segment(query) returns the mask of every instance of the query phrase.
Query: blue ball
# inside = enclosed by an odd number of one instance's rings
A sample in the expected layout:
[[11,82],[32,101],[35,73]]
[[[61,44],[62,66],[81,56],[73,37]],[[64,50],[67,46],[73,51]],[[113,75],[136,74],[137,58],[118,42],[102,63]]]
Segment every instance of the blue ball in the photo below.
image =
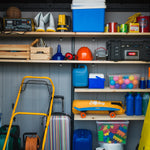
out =
[[121,86],[122,89],[126,89],[126,85],[127,86],[124,82]]
[[128,86],[129,89],[133,89],[133,84],[131,83],[129,83]]
[[110,85],[115,85],[115,81],[114,80],[110,80]]
[[127,75],[123,76],[123,79],[128,79],[129,77],[130,76]]
[[119,83],[116,83],[115,86],[116,89],[119,89],[120,87]]

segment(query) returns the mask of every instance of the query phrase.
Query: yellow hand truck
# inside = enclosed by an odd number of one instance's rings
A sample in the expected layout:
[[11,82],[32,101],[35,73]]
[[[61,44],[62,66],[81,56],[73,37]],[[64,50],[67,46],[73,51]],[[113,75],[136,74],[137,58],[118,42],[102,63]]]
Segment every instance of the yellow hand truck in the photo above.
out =
[[[11,128],[12,126],[13,120],[16,115],[35,115],[46,116],[47,118],[44,134],[43,139],[42,145],[42,149],[40,150],[44,150],[45,144],[47,133],[48,128],[50,120],[52,110],[53,102],[54,97],[55,89],[54,85],[52,81],[49,77],[40,77],[30,76],[27,76],[23,77],[19,90],[18,95],[16,99],[16,101],[13,109],[12,114],[9,125],[5,140],[3,147],[3,150],[7,149],[6,148],[7,143],[10,133]],[[49,80],[50,83],[52,87],[51,102],[50,100],[49,110],[48,114],[44,113],[39,113],[35,112],[37,113],[31,112],[16,112],[16,109],[19,101],[20,95],[21,92],[24,84],[24,81],[27,79],[34,79],[39,80],[37,79],[44,80]]]

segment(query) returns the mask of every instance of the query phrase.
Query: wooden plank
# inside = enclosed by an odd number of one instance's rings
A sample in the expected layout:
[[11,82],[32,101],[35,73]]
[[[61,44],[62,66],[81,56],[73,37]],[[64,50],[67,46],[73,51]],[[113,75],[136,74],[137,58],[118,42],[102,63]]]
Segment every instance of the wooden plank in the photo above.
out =
[[46,54],[38,54],[34,55],[36,54],[31,54],[30,57],[32,60],[50,60],[50,55]]
[[0,44],[0,51],[8,50],[11,51],[11,50],[18,51],[29,51],[30,50],[30,46],[28,45],[14,45],[10,44],[12,45],[8,44]]
[[50,47],[31,47],[30,50],[31,48],[30,55],[30,59],[33,60],[50,60],[52,57],[53,53],[53,49]]
[[13,37],[17,36],[32,37],[38,37],[36,36],[41,37],[100,37],[107,36],[105,37],[110,36],[149,36],[150,34],[150,32],[144,33],[125,33],[117,32],[113,33],[109,32],[108,33],[104,32],[14,32],[8,33],[10,32],[5,32],[4,34],[0,34],[0,36],[13,36]]
[[0,58],[4,59],[2,58],[9,58],[7,59],[14,58],[18,59],[21,58],[29,58],[29,54],[26,52],[0,52]]
[[75,87],[74,92],[150,92],[150,89],[111,89],[108,87],[107,87],[103,89],[96,89],[82,88],[76,88]]
[[136,115],[132,116],[127,116],[126,114],[120,115],[116,115],[116,117],[114,118],[112,118],[108,115],[98,115],[90,114],[92,115],[88,114],[87,114],[85,118],[81,118],[80,114],[76,114],[75,116],[74,114],[74,120],[86,121],[87,120],[113,120],[111,121],[116,120],[144,120],[145,118],[146,117],[142,115],[140,116],[134,116]]

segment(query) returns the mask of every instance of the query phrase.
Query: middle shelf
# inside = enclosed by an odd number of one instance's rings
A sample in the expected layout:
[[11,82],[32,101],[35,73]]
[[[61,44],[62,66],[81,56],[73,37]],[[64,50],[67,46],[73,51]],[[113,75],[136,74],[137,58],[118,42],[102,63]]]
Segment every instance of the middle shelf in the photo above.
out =
[[135,116],[127,116],[126,114],[120,115],[116,115],[116,117],[114,118],[112,118],[108,115],[100,115],[96,114],[98,115],[92,114],[94,115],[90,114],[87,114],[85,118],[81,118],[80,114],[76,114],[75,116],[74,114],[74,120],[81,120],[79,121],[83,120],[81,121],[90,120],[94,120],[92,121],[97,120],[144,120],[145,116],[143,115],[137,116],[133,115]]
[[136,89],[112,89],[108,87],[107,87],[103,89],[96,89],[82,88],[74,88],[74,92],[78,93],[81,92],[79,93],[86,92],[150,92],[150,89],[138,89],[140,88]]

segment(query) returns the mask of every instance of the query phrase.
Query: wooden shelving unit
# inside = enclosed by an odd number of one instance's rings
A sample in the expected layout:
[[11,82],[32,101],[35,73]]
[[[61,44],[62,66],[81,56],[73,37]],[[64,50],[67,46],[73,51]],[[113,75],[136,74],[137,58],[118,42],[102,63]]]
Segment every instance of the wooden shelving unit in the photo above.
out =
[[85,120],[89,121],[87,120],[94,120],[92,121],[97,120],[113,120],[111,121],[116,120],[144,120],[145,116],[141,115],[142,116],[127,116],[126,114],[120,115],[116,115],[116,117],[114,118],[112,118],[108,115],[97,115],[87,114],[85,118],[81,118],[80,114],[76,114],[75,116],[74,114],[74,120],[87,121]]
[[150,64],[150,62],[142,61],[116,61],[118,62],[114,61],[100,61],[96,60],[90,61],[86,61],[70,60],[21,60],[5,59],[0,59],[0,62],[4,62],[19,63],[55,63],[70,64],[115,64],[113,65],[118,64],[141,64],[145,65],[146,64]]
[[98,32],[8,32],[10,31],[6,32],[0,33],[0,36],[9,36],[13,37],[17,36],[32,37],[97,37],[118,36],[150,36],[150,32],[144,33],[124,33],[118,32],[114,33]]
[[90,93],[95,92],[120,92],[118,93],[123,92],[150,92],[150,89],[112,89],[108,87],[107,87],[103,89],[96,89],[82,88],[76,88],[75,87],[74,92],[78,93],[82,93],[86,92]]

